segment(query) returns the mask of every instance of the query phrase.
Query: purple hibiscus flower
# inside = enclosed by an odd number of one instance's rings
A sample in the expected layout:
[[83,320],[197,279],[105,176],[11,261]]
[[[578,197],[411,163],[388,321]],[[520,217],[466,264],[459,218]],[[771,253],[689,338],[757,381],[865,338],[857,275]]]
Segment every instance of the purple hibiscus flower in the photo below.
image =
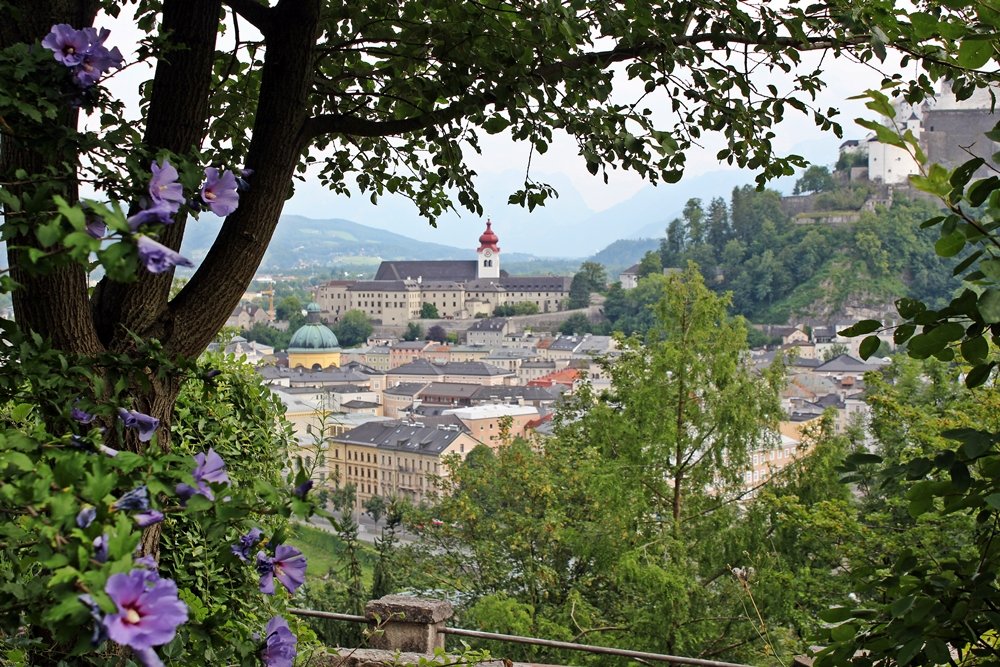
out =
[[148,271],[152,273],[161,273],[177,266],[193,266],[192,262],[178,253],[146,236],[140,235],[136,240],[140,260]]
[[224,460],[211,447],[207,452],[194,455],[196,466],[191,475],[196,483],[196,487],[183,483],[178,484],[175,488],[176,493],[180,496],[182,500],[186,500],[197,494],[203,495],[210,500],[214,500],[214,494],[208,484],[229,484],[230,480],[227,473]]
[[140,412],[118,408],[118,414],[125,427],[138,430],[138,437],[141,442],[149,442],[160,425],[160,420]]
[[97,514],[96,508],[89,506],[85,506],[77,515],[75,521],[77,526],[82,529],[89,527],[95,519]]
[[305,574],[307,563],[305,556],[295,547],[288,545],[280,545],[276,548],[274,557],[270,558],[262,551],[258,552],[256,558],[256,567],[261,577],[259,589],[263,594],[274,594],[274,577],[291,593],[304,583]]
[[297,654],[296,646],[298,638],[291,632],[285,619],[279,616],[274,616],[267,624],[265,630],[265,645],[260,654],[262,660],[267,667],[292,667],[294,659]]
[[108,29],[102,29],[99,34],[93,27],[87,27],[82,30],[88,41],[88,45],[86,51],[78,65],[74,69],[74,78],[80,87],[86,88],[94,84],[105,73],[113,68],[121,68],[124,60],[117,47],[109,50],[103,45],[110,33]]
[[151,509],[134,515],[133,517],[138,527],[143,528],[162,522],[165,518],[163,513],[157,510]]
[[110,576],[104,590],[117,606],[117,613],[106,615],[102,621],[110,639],[118,643],[132,648],[147,667],[162,664],[152,648],[170,642],[175,636],[177,628],[188,620],[187,606],[178,598],[176,585],[172,580],[159,578],[151,579],[146,569],[135,569],[127,574],[120,573]]
[[205,181],[201,190],[201,198],[205,206],[218,216],[224,217],[235,211],[239,204],[238,183],[234,173],[227,170],[221,173],[215,167],[205,168]]
[[163,159],[162,166],[154,161],[151,166],[151,177],[148,188],[149,194],[154,206],[164,205],[172,214],[177,212],[185,200],[182,186],[178,181],[179,175],[176,169],[167,159]]
[[55,60],[69,67],[77,67],[88,52],[90,45],[90,41],[87,34],[82,30],[77,30],[66,24],[57,24],[52,26],[50,33],[41,41],[42,46],[53,51]]
[[255,527],[246,534],[241,536],[238,543],[231,545],[231,552],[235,555],[243,562],[248,562],[250,555],[250,550],[260,542],[263,532],[260,528]]

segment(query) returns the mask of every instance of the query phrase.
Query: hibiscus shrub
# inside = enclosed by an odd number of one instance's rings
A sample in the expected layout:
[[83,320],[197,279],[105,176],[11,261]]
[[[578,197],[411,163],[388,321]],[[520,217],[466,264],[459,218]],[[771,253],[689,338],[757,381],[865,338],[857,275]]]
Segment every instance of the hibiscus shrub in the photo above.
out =
[[[295,651],[294,631],[280,617],[291,594],[304,582],[305,558],[283,540],[286,517],[324,513],[308,499],[302,480],[279,474],[287,429],[275,427],[281,411],[250,370],[231,360],[213,359],[225,372],[210,380],[204,366],[164,362],[152,372],[189,376],[179,404],[180,424],[173,453],[158,452],[160,425],[130,407],[125,389],[104,387],[102,369],[119,360],[103,357],[72,358],[10,329],[0,353],[5,373],[0,374],[0,476],[0,562],[0,646],[7,661],[31,664],[100,663],[105,640],[129,647],[145,665],[158,665],[158,653],[186,664],[253,664],[290,665]],[[159,561],[137,555],[145,528],[162,526]],[[151,444],[145,456],[122,450],[126,429],[134,429]],[[41,404],[25,401],[40,395],[49,399]],[[135,376],[151,371],[148,367],[132,369]]]
[[[70,355],[0,320],[0,632],[0,662],[16,664],[121,664],[127,654],[148,666],[161,664],[164,657],[178,664],[233,664],[290,667],[297,652],[296,630],[282,616],[289,598],[304,581],[306,559],[282,537],[288,516],[327,515],[309,499],[305,474],[281,476],[287,430],[276,426],[281,411],[249,371],[225,360],[212,372],[191,359],[167,359],[157,342],[137,342],[131,354]],[[155,240],[180,215],[210,211],[223,217],[236,209],[250,173],[164,152],[148,155],[130,126],[121,135],[100,137],[85,131],[66,140],[88,153],[106,197],[72,205],[55,194],[37,202],[0,187],[0,199],[8,212],[42,206],[52,216],[33,231],[41,247],[27,249],[34,269],[47,271],[71,261],[102,270],[115,281],[131,281],[139,270],[159,273],[190,261]],[[72,107],[87,113],[120,113],[122,107],[99,85],[102,76],[125,65],[118,49],[106,46],[109,31],[58,24],[37,46],[16,45],[0,53],[0,80],[25,82],[0,102],[0,113],[33,108],[40,142],[51,122]],[[156,383],[186,382],[169,435],[159,420],[144,413],[134,396]],[[126,161],[105,163],[99,148],[133,146]],[[0,277],[0,291],[17,289],[7,275]]]

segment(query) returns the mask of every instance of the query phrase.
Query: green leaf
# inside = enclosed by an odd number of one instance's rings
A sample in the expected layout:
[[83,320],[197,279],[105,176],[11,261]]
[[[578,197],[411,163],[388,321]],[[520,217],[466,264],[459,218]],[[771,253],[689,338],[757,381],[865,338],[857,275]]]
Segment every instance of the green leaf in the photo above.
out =
[[57,243],[62,238],[62,228],[60,218],[56,219],[44,224],[40,225],[36,228],[35,234],[41,244],[45,247],[49,247]]
[[875,334],[864,338],[859,347],[859,353],[862,359],[865,360],[869,359],[880,347],[882,342]]
[[930,14],[923,12],[915,12],[909,15],[914,32],[914,36],[919,40],[924,40],[938,34],[938,27],[939,23],[938,19]]
[[887,95],[877,90],[866,90],[866,95],[869,99],[865,106],[874,111],[887,118],[895,118],[896,112]]
[[893,335],[893,340],[896,345],[900,345],[906,342],[914,333],[916,329],[916,325],[912,324],[903,324],[897,327]]
[[987,178],[977,181],[968,189],[967,196],[969,203],[974,207],[979,207],[986,201],[991,193],[1000,187],[1000,179],[996,176],[991,176]]
[[853,611],[851,608],[842,606],[836,606],[825,609],[819,612],[818,615],[821,620],[827,623],[840,623],[854,617]]
[[966,237],[964,233],[956,230],[938,239],[935,244],[935,252],[942,257],[951,257],[958,254],[964,248],[966,241]]
[[20,452],[6,452],[0,456],[0,470],[8,466],[12,466],[23,472],[27,472],[33,470],[35,466],[34,462],[26,455]]
[[979,265],[979,270],[988,278],[996,281],[1000,281],[1000,259],[992,258],[981,261]]
[[857,631],[857,625],[850,623],[843,623],[845,624],[838,625],[830,629],[831,638],[836,641],[847,641],[853,639]]
[[982,158],[976,157],[962,164],[953,171],[949,180],[952,185],[959,188],[964,187],[975,171],[981,167],[986,162]]
[[962,339],[965,335],[965,328],[961,323],[948,321],[934,328],[927,333],[936,340],[947,342],[956,341]]
[[984,322],[989,323],[995,323],[1000,322],[1000,289],[992,288],[982,293],[978,300],[978,310]]
[[970,38],[962,41],[957,54],[957,61],[960,66],[970,69],[979,69],[988,63],[993,56],[994,52],[993,40],[986,38]]
[[980,364],[972,368],[966,376],[965,381],[966,386],[971,389],[982,385],[987,381],[993,369],[996,365],[996,362],[991,362],[987,364]]
[[896,657],[897,664],[903,667],[912,661],[920,651],[923,646],[924,641],[922,637],[918,636],[903,645]]
[[882,326],[881,322],[869,319],[860,321],[838,332],[841,336],[852,337],[871,333],[877,330]]
[[967,339],[961,343],[961,352],[964,359],[971,364],[978,364],[986,361],[987,356],[989,352],[989,346],[987,340],[981,335]]
[[895,305],[900,316],[905,319],[911,319],[921,312],[926,311],[926,306],[919,300],[908,298],[902,298],[895,301]]

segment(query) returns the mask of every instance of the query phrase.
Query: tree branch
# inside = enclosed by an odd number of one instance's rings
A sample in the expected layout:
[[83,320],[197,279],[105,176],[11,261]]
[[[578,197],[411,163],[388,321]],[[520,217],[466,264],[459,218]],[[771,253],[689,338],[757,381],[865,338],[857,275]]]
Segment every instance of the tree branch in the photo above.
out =
[[223,3],[230,8],[233,12],[246,20],[254,26],[266,37],[271,26],[272,20],[272,11],[270,7],[261,4],[253,0],[223,0]]
[[455,120],[468,114],[471,109],[483,109],[497,101],[492,93],[483,95],[464,98],[445,107],[403,119],[384,121],[373,121],[346,114],[327,114],[314,117],[308,120],[303,132],[303,140],[308,141],[318,136],[328,134],[340,134],[358,137],[381,137],[398,135],[421,130]]
[[167,352],[181,356],[194,356],[203,351],[238,303],[258,267],[278,222],[282,207],[290,191],[292,177],[304,144],[301,131],[307,118],[308,97],[320,10],[319,0],[297,0],[277,4],[272,11],[258,102],[247,159],[247,167],[254,169],[249,190],[241,195],[239,208],[226,219],[207,256],[193,277],[170,304],[172,335],[166,345]]

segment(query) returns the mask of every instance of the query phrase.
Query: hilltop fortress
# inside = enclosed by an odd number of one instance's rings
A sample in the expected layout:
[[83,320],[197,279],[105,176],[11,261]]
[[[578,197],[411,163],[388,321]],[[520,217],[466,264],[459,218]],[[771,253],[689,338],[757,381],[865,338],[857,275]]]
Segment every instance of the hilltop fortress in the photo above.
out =
[[[1000,146],[983,135],[993,129],[997,119],[993,112],[993,96],[990,89],[979,89],[969,99],[958,101],[946,82],[943,82],[938,96],[916,107],[901,101],[894,103],[895,115],[894,119],[883,119],[883,124],[894,126],[901,132],[910,130],[918,140],[930,163],[937,163],[951,167],[961,164],[976,156],[989,160]],[[863,141],[848,141],[840,146],[841,157],[852,154],[867,157],[867,166],[852,168],[851,181],[866,178],[871,181],[888,185],[906,185],[910,176],[920,173],[919,165],[907,150],[878,141],[873,132]]]

